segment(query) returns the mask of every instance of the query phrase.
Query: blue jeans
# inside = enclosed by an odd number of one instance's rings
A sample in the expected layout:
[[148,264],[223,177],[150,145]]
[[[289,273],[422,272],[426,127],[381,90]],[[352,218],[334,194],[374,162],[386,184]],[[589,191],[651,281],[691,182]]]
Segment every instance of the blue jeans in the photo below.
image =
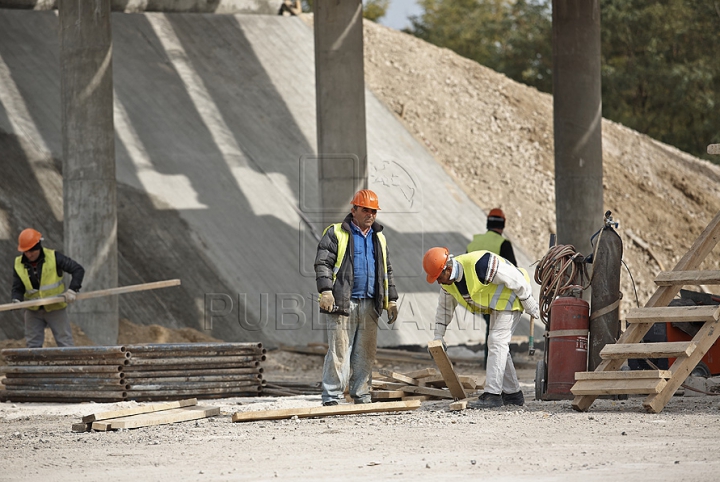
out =
[[370,389],[372,378],[372,370],[375,358],[377,345],[377,315],[374,309],[374,299],[351,299],[348,316],[331,314],[325,314],[328,339],[328,351],[325,357],[323,371],[323,384],[322,402],[344,400],[345,389],[349,386],[349,392],[355,403],[371,403]]

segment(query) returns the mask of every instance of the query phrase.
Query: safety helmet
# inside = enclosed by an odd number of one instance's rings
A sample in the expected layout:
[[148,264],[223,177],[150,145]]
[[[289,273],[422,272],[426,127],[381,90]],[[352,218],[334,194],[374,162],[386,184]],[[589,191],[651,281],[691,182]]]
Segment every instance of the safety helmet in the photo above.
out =
[[18,240],[18,250],[21,252],[25,252],[29,250],[42,240],[42,236],[41,233],[31,228],[25,228],[20,234]]
[[368,189],[364,189],[357,192],[354,196],[351,202],[352,205],[372,209],[380,210],[377,195],[372,191]]
[[427,275],[426,279],[428,283],[434,283],[440,275],[445,267],[450,254],[446,247],[433,247],[426,252],[423,258],[423,268]]
[[491,229],[496,228],[503,229],[505,225],[506,218],[503,211],[499,208],[492,208],[488,214],[487,219],[486,228]]

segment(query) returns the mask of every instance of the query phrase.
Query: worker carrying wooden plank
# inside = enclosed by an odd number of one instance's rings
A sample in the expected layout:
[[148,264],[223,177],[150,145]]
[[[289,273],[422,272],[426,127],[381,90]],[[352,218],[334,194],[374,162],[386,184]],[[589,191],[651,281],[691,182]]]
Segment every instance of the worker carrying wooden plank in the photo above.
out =
[[[51,297],[62,296],[64,300],[49,305],[28,307],[24,312],[24,329],[27,348],[39,348],[43,346],[46,327],[50,327],[58,347],[74,346],[71,328],[66,308],[68,303],[74,302],[81,287],[85,271],[80,264],[59,252],[42,246],[43,237],[39,231],[28,227],[20,233],[18,240],[18,249],[22,254],[15,258],[12,289],[12,302],[17,303]],[[67,291],[63,280],[63,275],[67,271],[72,277]]]
[[538,302],[533,298],[529,275],[524,269],[515,267],[507,260],[489,251],[481,250],[453,257],[445,247],[434,247],[427,251],[423,258],[423,268],[427,274],[427,283],[437,282],[442,286],[436,313],[435,338],[445,346],[444,337],[447,327],[452,320],[455,309],[459,303],[472,313],[490,313],[490,332],[487,342],[489,349],[486,372],[485,391],[478,399],[467,404],[468,408],[492,408],[507,405],[524,405],[524,399],[509,351],[511,336],[520,321],[523,310],[533,318],[540,318]]

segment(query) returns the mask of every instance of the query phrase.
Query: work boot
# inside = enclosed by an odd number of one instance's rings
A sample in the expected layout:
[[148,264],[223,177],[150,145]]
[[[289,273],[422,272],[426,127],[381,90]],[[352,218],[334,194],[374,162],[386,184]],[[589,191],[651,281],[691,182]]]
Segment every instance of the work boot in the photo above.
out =
[[321,404],[324,406],[334,406],[338,405],[338,402],[334,400],[328,400],[330,401],[325,401]]
[[503,401],[501,395],[485,392],[481,395],[480,395],[477,401],[472,401],[467,403],[467,408],[478,409],[498,408],[503,406]]
[[507,394],[503,392],[502,395],[502,400],[504,405],[511,405],[524,406],[524,397],[522,391],[518,391],[518,392]]

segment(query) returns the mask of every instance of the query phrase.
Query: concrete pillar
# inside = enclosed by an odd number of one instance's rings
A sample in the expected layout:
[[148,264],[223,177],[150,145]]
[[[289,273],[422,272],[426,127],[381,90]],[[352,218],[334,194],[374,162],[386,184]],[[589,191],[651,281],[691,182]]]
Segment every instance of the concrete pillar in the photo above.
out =
[[601,61],[600,0],[552,0],[554,125],[556,218],[558,244],[571,244],[585,256],[591,253],[590,236],[603,226],[603,179],[601,129]]
[[[110,15],[110,0],[59,0],[59,19],[63,164],[64,236],[64,253],[85,266],[84,292],[117,287],[117,223],[113,109],[112,50]],[[70,318],[96,343],[106,345],[117,344],[119,320],[117,296],[80,301],[71,306]]]
[[322,207],[324,224],[339,222],[338,216],[349,212],[349,204],[355,191],[367,187],[367,158],[364,83],[362,13],[362,0],[315,0],[314,5],[314,28],[318,149],[320,202]]

